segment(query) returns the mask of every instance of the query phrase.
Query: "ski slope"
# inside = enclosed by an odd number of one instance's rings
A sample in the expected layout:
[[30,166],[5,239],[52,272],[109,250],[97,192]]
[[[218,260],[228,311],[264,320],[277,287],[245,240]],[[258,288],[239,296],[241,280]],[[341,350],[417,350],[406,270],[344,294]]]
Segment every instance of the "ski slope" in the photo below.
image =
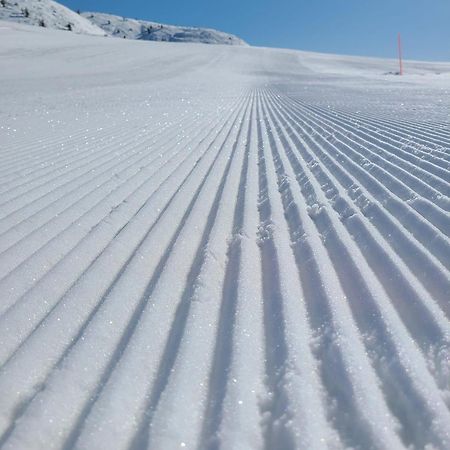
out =
[[450,125],[450,64],[406,62],[404,77],[395,76],[396,62],[260,48],[112,40],[0,22],[0,373],[0,449],[421,449],[450,449]]

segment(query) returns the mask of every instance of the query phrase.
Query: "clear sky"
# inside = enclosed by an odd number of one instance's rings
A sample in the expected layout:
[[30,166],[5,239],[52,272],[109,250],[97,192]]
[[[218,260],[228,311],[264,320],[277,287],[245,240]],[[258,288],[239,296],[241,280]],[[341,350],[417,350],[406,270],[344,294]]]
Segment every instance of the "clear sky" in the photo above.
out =
[[388,57],[396,57],[396,37],[398,32],[402,33],[405,58],[450,61],[450,0],[161,0],[157,1],[137,0],[59,0],[70,8],[85,11],[99,11],[171,24],[212,27],[235,34],[253,45],[290,48],[333,53]]

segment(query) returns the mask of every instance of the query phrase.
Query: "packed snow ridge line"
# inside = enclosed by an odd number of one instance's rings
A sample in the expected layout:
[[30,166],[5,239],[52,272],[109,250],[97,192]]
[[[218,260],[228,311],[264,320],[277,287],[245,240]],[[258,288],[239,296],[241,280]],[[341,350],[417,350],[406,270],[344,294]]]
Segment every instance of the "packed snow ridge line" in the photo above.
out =
[[152,43],[90,36],[0,21],[0,450],[163,450],[167,449],[336,450],[450,450],[450,95],[450,63],[408,62],[404,77],[382,75],[396,69],[396,61],[242,46]]
[[247,45],[244,41],[234,35],[212,29],[204,28],[176,26],[141,20],[122,17],[114,15],[94,12],[83,12],[81,15],[89,20],[98,27],[102,29],[109,35],[115,37],[139,40],[164,41],[177,42],[194,42],[212,44],[235,45]]

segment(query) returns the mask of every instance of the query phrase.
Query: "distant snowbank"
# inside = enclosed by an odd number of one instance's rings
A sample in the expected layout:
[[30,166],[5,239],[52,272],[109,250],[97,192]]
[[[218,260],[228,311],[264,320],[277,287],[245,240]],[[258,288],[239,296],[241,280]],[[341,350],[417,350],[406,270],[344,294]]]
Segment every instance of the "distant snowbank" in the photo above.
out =
[[90,12],[83,12],[82,16],[89,20],[98,27],[102,29],[109,35],[115,37],[131,39],[158,41],[181,42],[194,42],[211,44],[234,45],[247,45],[244,41],[234,35],[212,29],[204,28],[186,27],[162,24],[148,21],[126,18],[109,14]]
[[230,45],[247,45],[243,40],[234,35],[208,28],[186,27],[163,24],[141,20],[126,18],[104,13],[86,12],[79,14],[52,0],[2,0],[0,7],[0,20],[54,29],[71,31],[80,34],[110,36],[135,40],[144,40],[174,42],[185,42]]
[[82,34],[97,35],[105,35],[104,31],[88,20],[66,7],[52,0],[5,0],[5,6],[0,6],[0,19],[25,24],[45,27],[53,29],[67,30]]

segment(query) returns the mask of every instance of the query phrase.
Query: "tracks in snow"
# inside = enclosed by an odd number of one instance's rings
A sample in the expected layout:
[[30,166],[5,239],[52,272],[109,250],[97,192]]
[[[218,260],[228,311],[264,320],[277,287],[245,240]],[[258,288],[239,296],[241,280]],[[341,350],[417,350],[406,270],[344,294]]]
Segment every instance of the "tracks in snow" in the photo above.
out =
[[3,297],[0,312],[0,443],[2,448],[45,448],[51,442],[55,448],[121,448],[342,448],[450,447],[450,346],[450,239],[450,160],[450,133],[440,125],[420,124],[326,110],[265,87],[230,97],[219,112],[212,106],[193,118],[181,110],[170,122],[76,133],[61,148],[62,138],[46,140],[45,145],[24,142],[5,154],[5,177],[0,187],[0,287]]

